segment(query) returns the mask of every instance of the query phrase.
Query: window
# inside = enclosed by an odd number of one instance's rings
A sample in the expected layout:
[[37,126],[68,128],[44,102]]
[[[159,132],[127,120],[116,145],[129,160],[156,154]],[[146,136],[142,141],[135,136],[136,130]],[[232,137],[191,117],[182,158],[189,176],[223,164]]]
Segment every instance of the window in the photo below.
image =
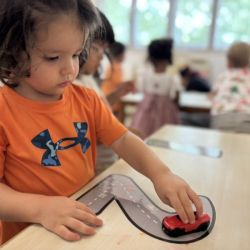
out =
[[250,42],[250,9],[249,0],[220,0],[218,7],[218,13],[216,22],[215,37],[214,43],[216,48],[220,48],[227,47],[231,44],[236,41],[240,41]]
[[233,42],[241,40],[241,41],[250,42],[250,15],[249,0],[156,0],[98,0],[98,6],[107,16],[114,28],[116,36],[116,40],[126,44],[138,47],[143,47],[148,45],[151,40],[164,37],[170,37],[174,38],[176,47],[202,49],[212,48],[219,49],[227,49]]
[[212,0],[192,0],[194,1],[186,0],[178,0],[177,4],[176,13],[174,33],[174,38],[176,46],[189,47],[204,47],[202,48],[208,47],[209,39],[209,35],[212,18]]
[[138,46],[142,45],[147,46],[150,42],[152,40],[157,38],[166,37],[167,33],[168,23],[169,1],[163,0],[154,1],[150,0],[138,0],[136,7],[136,16],[134,24],[135,44]]
[[107,17],[114,29],[115,35],[116,40],[120,42],[125,44],[129,44],[130,42],[130,18],[131,14],[132,0],[100,0],[98,5],[101,11],[103,11]]

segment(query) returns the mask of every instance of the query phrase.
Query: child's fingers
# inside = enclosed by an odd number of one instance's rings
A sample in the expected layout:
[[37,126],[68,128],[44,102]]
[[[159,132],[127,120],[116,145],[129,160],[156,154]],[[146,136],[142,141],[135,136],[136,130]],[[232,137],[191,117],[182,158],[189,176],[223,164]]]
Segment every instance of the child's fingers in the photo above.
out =
[[195,205],[198,217],[202,217],[203,213],[203,206],[201,200],[197,194],[190,188],[187,191],[187,193],[190,199],[194,204]]
[[76,241],[80,239],[80,236],[76,233],[71,232],[66,226],[62,225],[59,226],[59,227],[54,230],[54,234],[55,233],[61,237],[66,240],[72,241]]
[[178,196],[179,195],[175,195],[173,198],[169,197],[170,203],[171,201],[172,206],[176,211],[177,213],[180,217],[183,223],[187,224],[189,221],[185,211],[181,202]]
[[188,219],[189,223],[193,224],[195,222],[195,218],[193,209],[189,198],[187,194],[186,190],[179,192],[179,197],[184,209]]
[[96,216],[94,212],[86,205],[82,203],[78,202],[76,202],[76,208],[77,208],[81,210],[85,211],[93,215],[94,216]]
[[65,224],[65,226],[76,231],[86,235],[94,235],[95,233],[95,229],[85,224],[81,221],[77,219],[73,218],[69,218],[69,220],[68,218]]
[[84,211],[78,209],[76,214],[75,214],[74,218],[80,221],[81,221],[97,226],[101,226],[103,225],[103,221],[97,217],[90,214]]

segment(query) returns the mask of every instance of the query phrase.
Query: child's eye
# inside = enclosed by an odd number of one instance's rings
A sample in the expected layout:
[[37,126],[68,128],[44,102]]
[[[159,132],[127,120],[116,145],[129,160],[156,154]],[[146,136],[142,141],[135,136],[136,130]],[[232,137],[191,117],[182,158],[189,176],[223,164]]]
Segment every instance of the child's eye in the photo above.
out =
[[76,55],[73,55],[73,58],[79,58],[80,54]]
[[56,60],[57,59],[59,58],[57,57],[46,57],[46,60],[51,62]]

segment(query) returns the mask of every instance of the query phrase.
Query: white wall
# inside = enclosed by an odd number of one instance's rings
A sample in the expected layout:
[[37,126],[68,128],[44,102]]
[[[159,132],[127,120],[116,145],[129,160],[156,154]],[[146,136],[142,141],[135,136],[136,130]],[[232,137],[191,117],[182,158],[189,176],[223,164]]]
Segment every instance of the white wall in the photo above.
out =
[[[178,51],[174,51],[174,58],[178,58],[180,60],[183,56],[183,59],[187,58],[194,59],[199,59],[207,61],[209,69],[208,76],[208,78],[211,84],[212,85],[217,77],[226,67],[226,56],[225,52],[217,51],[184,51],[176,50]],[[138,68],[142,66],[145,62],[147,55],[146,49],[142,50],[129,48],[128,50],[127,48],[126,58],[124,63],[124,67],[125,76],[126,80],[134,75]]]

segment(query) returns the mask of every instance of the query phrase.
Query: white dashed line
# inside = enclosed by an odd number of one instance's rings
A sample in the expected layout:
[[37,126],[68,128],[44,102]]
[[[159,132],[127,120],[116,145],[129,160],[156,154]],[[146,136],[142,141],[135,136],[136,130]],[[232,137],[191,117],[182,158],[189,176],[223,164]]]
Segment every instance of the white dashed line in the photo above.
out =
[[153,222],[155,222],[157,225],[157,223],[154,219]]
[[121,186],[124,186],[122,185],[124,184],[120,183]]
[[129,194],[128,190],[127,193],[128,194]]
[[138,208],[140,208],[139,204],[138,206],[137,204]]
[[105,190],[104,193],[108,191],[106,190]]
[[132,198],[134,197],[130,196],[131,199],[134,199]]
[[142,209],[141,211],[144,213],[145,213]]
[[147,215],[148,218],[151,218],[149,217],[151,216]]
[[96,198],[93,200],[96,201],[98,199]]
[[100,194],[99,197],[100,197],[104,194]]
[[88,204],[91,205],[93,203],[91,202]]

